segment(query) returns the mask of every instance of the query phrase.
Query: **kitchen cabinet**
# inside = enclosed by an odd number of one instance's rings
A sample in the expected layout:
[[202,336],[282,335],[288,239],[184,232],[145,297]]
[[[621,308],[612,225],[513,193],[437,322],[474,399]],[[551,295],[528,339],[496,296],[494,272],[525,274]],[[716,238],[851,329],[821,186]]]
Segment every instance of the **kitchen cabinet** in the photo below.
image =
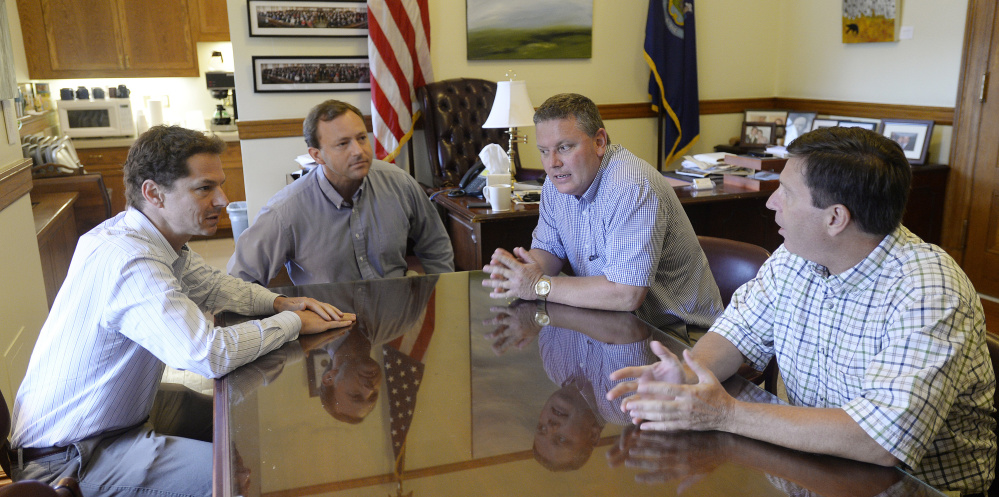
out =
[[188,0],[17,0],[29,72],[31,79],[63,79],[109,77],[197,77],[199,73],[195,41],[191,28]]
[[[107,148],[89,148],[77,149],[79,157],[87,172],[100,172],[110,193],[113,214],[120,212],[126,208],[123,177],[123,167],[128,151],[128,147],[109,147]],[[227,142],[227,148],[221,156],[223,171],[226,177],[225,183],[221,187],[230,202],[245,200],[245,185],[243,175],[241,156],[241,148],[239,142]],[[231,223],[228,217],[227,212],[223,211],[219,224],[219,229],[231,229]]]
[[225,0],[189,0],[189,17],[191,21],[191,28],[197,42],[207,42],[230,41],[227,7]]

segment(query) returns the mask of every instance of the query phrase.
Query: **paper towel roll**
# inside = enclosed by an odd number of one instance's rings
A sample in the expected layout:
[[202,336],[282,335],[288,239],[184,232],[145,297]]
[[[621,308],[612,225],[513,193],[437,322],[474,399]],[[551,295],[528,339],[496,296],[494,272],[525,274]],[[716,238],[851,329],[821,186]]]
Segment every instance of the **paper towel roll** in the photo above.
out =
[[143,110],[136,110],[136,132],[137,136],[142,134],[149,129],[149,125],[145,114]]
[[148,101],[148,121],[150,126],[162,125],[164,121],[163,116],[163,101],[153,99]]

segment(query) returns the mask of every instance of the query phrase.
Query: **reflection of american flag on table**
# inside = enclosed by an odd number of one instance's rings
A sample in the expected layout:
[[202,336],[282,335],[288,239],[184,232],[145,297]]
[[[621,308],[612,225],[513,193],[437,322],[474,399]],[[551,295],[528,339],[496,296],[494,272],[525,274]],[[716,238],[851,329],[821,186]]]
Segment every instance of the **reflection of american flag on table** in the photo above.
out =
[[418,334],[408,333],[383,346],[383,351],[386,386],[388,390],[389,411],[391,418],[390,424],[392,445],[396,461],[395,468],[397,475],[401,473],[402,455],[404,451],[406,437],[415,411],[417,393],[422,380],[425,366],[421,361],[426,351],[434,331],[435,321],[435,291],[429,298],[423,324]]

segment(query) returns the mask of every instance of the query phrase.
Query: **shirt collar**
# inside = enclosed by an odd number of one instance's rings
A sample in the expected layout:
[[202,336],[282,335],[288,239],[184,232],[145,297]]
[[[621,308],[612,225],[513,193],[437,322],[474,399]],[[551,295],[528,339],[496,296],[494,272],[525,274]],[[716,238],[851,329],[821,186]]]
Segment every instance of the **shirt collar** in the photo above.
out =
[[620,150],[621,150],[622,146],[618,144],[613,144],[608,146],[606,150],[594,179],[589,187],[579,199],[587,202],[588,203],[592,203],[596,198],[600,183],[610,161],[612,156]]
[[182,254],[189,250],[186,243],[182,248],[180,253],[174,250],[168,241],[153,223],[139,210],[133,207],[128,207],[123,218],[123,223],[128,227],[138,232],[147,236],[153,246],[160,249],[163,253],[167,255],[171,264],[179,258]]
[[[321,165],[316,165],[317,170],[316,179],[319,183],[320,189],[333,204],[339,209],[346,207],[344,204],[345,200],[341,194],[336,190],[325,175],[325,168]],[[360,186],[351,199],[350,205],[354,205],[364,189],[369,177],[365,176]]]
[[[832,275],[825,279],[826,283],[832,290],[848,292],[865,288],[874,282],[883,270],[885,261],[900,243],[904,228],[900,226],[886,236],[866,257],[853,267],[837,275]],[[828,273],[828,269],[818,264],[810,264],[814,268],[820,268]]]

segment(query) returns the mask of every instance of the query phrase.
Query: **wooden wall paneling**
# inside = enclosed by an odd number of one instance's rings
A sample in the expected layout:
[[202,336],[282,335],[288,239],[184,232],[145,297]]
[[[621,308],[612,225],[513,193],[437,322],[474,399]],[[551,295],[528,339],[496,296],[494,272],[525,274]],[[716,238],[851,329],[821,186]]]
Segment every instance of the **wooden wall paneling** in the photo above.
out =
[[30,192],[32,185],[31,169],[32,163],[31,159],[22,159],[9,168],[0,172],[0,210],[4,209],[24,195]]

